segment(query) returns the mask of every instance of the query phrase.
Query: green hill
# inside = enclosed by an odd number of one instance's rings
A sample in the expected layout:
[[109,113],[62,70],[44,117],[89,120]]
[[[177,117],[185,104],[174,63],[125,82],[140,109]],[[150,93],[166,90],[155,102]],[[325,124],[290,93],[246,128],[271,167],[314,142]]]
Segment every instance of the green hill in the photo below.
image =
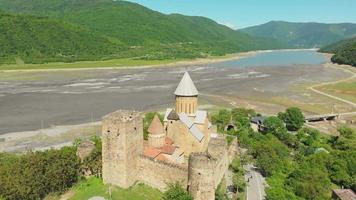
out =
[[333,62],[341,64],[347,64],[356,67],[356,37],[349,39],[338,42],[324,47],[320,49],[320,52],[333,53],[334,53],[333,57],[331,59]]
[[69,62],[77,60],[90,60],[99,59],[106,56],[111,56],[115,57],[117,53],[124,45],[115,40],[95,34],[79,26],[50,19],[43,17],[37,17],[24,15],[0,13],[0,42],[1,46],[0,51],[0,63],[12,63],[16,60],[19,62],[34,63],[54,61],[62,61]]
[[187,58],[204,57],[210,55],[221,55],[243,51],[262,49],[274,49],[287,47],[287,45],[277,41],[263,38],[252,37],[247,34],[235,31],[225,26],[219,24],[207,18],[185,16],[177,14],[167,15],[151,10],[138,4],[123,1],[101,0],[33,0],[29,1],[23,0],[0,0],[0,8],[8,12],[23,13],[40,16],[46,16],[50,18],[63,21],[83,27],[104,38],[111,38],[127,47],[127,48],[120,51],[119,57],[134,57],[137,59],[164,59]]
[[267,37],[277,39],[288,44],[298,48],[306,48],[321,47],[338,41],[356,36],[356,24],[346,23],[334,24],[312,23],[295,23],[279,21],[272,21],[265,24],[260,25],[246,28],[239,30],[251,35],[261,37]]

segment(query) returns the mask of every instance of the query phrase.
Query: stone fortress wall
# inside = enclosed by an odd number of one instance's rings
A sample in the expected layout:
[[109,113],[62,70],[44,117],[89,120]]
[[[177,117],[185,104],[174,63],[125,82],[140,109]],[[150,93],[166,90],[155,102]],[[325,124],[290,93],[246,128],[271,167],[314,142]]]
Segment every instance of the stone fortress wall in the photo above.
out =
[[102,128],[102,145],[103,179],[104,183],[108,183],[122,187],[127,188],[135,183],[138,179],[139,171],[138,172],[139,157],[143,151],[143,119],[141,113],[132,111],[123,111],[119,110],[104,117]]
[[171,183],[180,182],[184,186],[186,186],[188,181],[188,171],[187,167],[171,164],[160,161],[155,160],[149,157],[142,155],[141,154],[138,169],[140,172],[139,181],[144,183],[150,186],[158,189],[162,191],[165,191],[167,187],[167,183]]
[[106,116],[103,121],[102,135],[103,175],[103,180],[105,184],[110,184],[119,186],[123,188],[127,188],[133,185],[138,181],[159,189],[163,191],[167,188],[167,183],[174,183],[178,181],[191,193],[195,200],[215,200],[215,190],[223,178],[225,173],[228,169],[232,157],[235,152],[236,147],[228,147],[225,138],[211,138],[206,151],[191,153],[189,156],[188,165],[185,166],[158,161],[143,155],[143,118],[141,113],[132,111],[117,111]]

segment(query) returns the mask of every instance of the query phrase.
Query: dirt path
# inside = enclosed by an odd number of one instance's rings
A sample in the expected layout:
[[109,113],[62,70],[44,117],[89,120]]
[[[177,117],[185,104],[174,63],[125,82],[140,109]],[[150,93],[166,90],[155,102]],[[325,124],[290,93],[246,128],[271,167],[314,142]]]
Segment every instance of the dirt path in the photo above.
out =
[[333,64],[329,66],[332,67],[336,69],[341,70],[350,74],[351,74],[351,76],[347,78],[335,81],[322,83],[314,85],[308,88],[310,90],[321,95],[326,96],[330,98],[332,98],[336,100],[341,101],[352,106],[356,108],[356,103],[350,101],[333,95],[323,92],[317,89],[316,88],[327,85],[335,84],[352,80],[355,78],[356,78],[356,73],[353,71],[348,69],[337,67]]

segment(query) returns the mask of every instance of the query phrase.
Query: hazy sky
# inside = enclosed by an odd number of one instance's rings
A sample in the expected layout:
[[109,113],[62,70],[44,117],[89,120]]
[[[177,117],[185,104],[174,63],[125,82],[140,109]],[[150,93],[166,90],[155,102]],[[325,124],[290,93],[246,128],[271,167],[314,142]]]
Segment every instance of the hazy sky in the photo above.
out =
[[129,0],[150,8],[167,14],[172,13],[178,13],[187,15],[202,16],[208,17],[218,22],[229,26],[235,29],[265,23],[272,20],[279,20],[297,22],[321,22],[330,23],[349,22],[356,23],[356,0]]

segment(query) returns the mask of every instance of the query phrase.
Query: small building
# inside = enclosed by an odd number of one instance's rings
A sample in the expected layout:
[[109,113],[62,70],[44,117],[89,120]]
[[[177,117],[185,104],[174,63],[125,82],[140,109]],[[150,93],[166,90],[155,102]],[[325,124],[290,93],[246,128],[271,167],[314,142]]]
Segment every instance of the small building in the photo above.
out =
[[332,195],[333,199],[338,200],[356,200],[356,194],[352,191],[354,190],[348,189],[334,189]]
[[255,116],[257,117],[252,117],[250,121],[250,125],[253,130],[257,132],[261,132],[265,131],[265,129],[264,124],[263,126],[264,120],[268,117],[260,116]]

